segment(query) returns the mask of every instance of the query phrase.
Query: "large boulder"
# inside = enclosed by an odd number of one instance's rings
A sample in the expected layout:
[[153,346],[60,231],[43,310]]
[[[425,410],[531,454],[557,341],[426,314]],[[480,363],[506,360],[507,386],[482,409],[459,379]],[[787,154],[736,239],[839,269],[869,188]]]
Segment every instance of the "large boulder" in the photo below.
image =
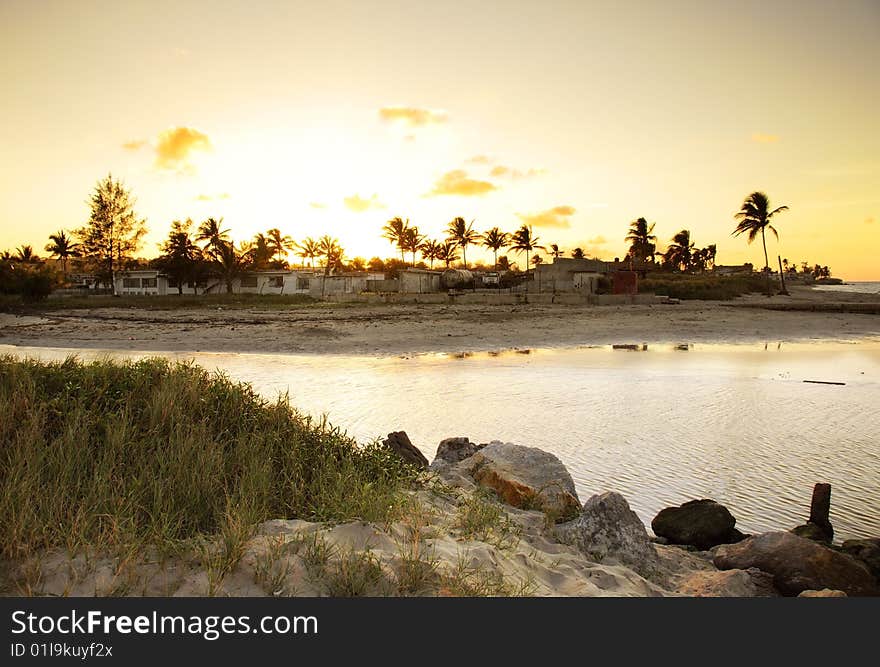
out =
[[493,442],[458,464],[464,466],[477,484],[495,491],[504,502],[517,508],[542,510],[558,523],[578,516],[580,509],[580,504],[572,477],[560,460],[554,455],[540,449],[505,443]]
[[389,448],[405,461],[425,470],[428,466],[428,460],[421,451],[412,444],[405,431],[389,433],[383,444]]
[[676,544],[690,545],[702,550],[707,550],[717,545],[740,541],[744,536],[735,527],[736,520],[726,507],[709,498],[687,502],[678,507],[669,507],[660,511],[653,520],[651,524],[652,529],[657,536],[667,539],[669,543]]
[[875,579],[865,565],[850,556],[827,547],[817,542],[797,536],[788,532],[773,532],[750,537],[738,543],[719,547],[715,552],[714,563],[719,569],[744,569],[755,567],[773,575],[774,586],[783,594],[795,596],[805,590],[831,589],[843,591],[850,596],[880,595]]
[[457,463],[472,456],[479,450],[486,446],[473,443],[466,437],[455,437],[444,439],[439,443],[436,454],[435,461],[444,461],[447,463]]
[[841,546],[841,550],[864,563],[872,573],[876,579],[880,582],[880,538],[870,538],[866,539],[859,539],[845,540]]
[[645,576],[650,576],[658,568],[658,556],[643,524],[622,495],[614,491],[590,497],[584,505],[581,514],[574,520],[558,525],[555,530],[557,539],[561,542],[575,546],[588,557],[598,562],[624,565]]
[[702,570],[696,571],[683,578],[676,588],[676,592],[691,597],[757,597],[761,595],[758,587],[749,572],[737,569],[723,571],[713,570]]

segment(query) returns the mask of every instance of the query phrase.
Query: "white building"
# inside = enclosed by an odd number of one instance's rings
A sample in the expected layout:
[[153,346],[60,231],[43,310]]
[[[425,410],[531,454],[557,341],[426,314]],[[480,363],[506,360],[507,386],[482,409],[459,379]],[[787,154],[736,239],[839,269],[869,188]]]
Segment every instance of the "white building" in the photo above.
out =
[[[186,282],[180,291],[176,282],[164,273],[154,269],[128,271],[117,275],[115,279],[116,293],[120,295],[141,295],[192,294],[220,294],[228,292],[226,282],[217,276],[211,276],[194,283]],[[232,293],[271,294],[308,294],[314,271],[266,270],[245,273],[232,280]]]

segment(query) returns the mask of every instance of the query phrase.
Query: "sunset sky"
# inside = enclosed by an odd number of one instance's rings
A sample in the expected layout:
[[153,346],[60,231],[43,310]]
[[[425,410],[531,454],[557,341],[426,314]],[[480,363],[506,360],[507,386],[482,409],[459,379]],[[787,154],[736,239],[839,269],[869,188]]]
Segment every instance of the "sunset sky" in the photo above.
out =
[[88,216],[87,199],[96,181],[110,172],[131,187],[151,231],[141,255],[154,256],[173,219],[223,217],[238,240],[275,226],[297,239],[328,233],[340,239],[348,257],[396,254],[379,230],[388,218],[401,215],[435,238],[455,215],[510,231],[529,221],[542,241],[608,258],[624,255],[627,224],[641,215],[653,222],[662,247],[680,228],[690,229],[696,245],[718,244],[718,263],[764,262],[761,247],[731,236],[735,214],[747,193],[759,189],[792,209],[778,218],[780,242],[770,241],[771,255],[831,265],[835,275],[851,280],[880,280],[880,1],[826,2],[355,2],[159,2],[58,2],[3,0],[0,4],[0,250],[30,243],[41,251],[50,232],[82,226]]

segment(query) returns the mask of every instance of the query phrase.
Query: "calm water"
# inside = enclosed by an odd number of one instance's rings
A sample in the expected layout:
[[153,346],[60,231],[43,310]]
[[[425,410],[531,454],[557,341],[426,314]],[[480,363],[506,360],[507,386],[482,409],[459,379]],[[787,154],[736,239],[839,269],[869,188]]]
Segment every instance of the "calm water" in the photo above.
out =
[[880,294],[880,282],[876,281],[870,282],[854,282],[841,285],[818,285],[813,288],[824,291],[854,293],[875,294]]
[[[431,459],[441,438],[463,434],[480,443],[496,439],[544,448],[557,454],[571,470],[582,500],[602,490],[620,490],[647,525],[661,507],[707,496],[728,505],[744,531],[787,529],[806,519],[813,483],[825,480],[833,485],[832,518],[838,538],[880,535],[880,342],[789,345],[658,346],[617,349],[606,347],[455,356],[434,355],[399,358],[188,353],[163,356],[195,359],[199,364],[251,383],[268,397],[288,390],[292,403],[305,412],[328,417],[362,442],[402,428]],[[59,359],[73,352],[86,359],[98,356],[139,357],[158,354],[112,353],[0,346],[0,352]],[[804,379],[847,383],[843,386],[803,383]]]

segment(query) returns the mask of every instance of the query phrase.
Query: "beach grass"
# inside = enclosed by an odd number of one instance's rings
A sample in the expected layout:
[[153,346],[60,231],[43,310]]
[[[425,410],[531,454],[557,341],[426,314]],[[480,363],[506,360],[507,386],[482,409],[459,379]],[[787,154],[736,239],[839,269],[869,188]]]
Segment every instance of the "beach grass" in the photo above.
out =
[[323,305],[322,301],[305,294],[290,294],[286,295],[270,294],[245,294],[128,295],[116,296],[106,294],[75,296],[67,296],[45,299],[35,303],[28,302],[17,295],[0,295],[0,312],[32,311],[75,310],[107,308],[125,308],[152,311],[186,309],[245,309],[257,307],[263,309],[281,309],[296,306]]
[[65,548],[70,554],[93,550],[126,553],[152,547],[169,553],[210,536],[214,546],[203,558],[220,579],[240,559],[242,546],[259,522],[280,517],[332,522],[354,520],[387,523],[400,517],[416,473],[379,442],[360,446],[336,428],[299,414],[282,395],[271,402],[260,397],[249,386],[191,364],[152,359],[126,363],[103,361],[84,363],[73,358],[52,363],[1,356],[0,367],[0,559],[18,563],[48,548]]
[[[685,300],[730,300],[745,294],[767,292],[767,278],[762,274],[720,276],[712,275],[668,274],[653,274],[640,281],[638,288],[640,293],[650,293]],[[771,282],[771,288],[774,292],[778,286],[776,282]]]

